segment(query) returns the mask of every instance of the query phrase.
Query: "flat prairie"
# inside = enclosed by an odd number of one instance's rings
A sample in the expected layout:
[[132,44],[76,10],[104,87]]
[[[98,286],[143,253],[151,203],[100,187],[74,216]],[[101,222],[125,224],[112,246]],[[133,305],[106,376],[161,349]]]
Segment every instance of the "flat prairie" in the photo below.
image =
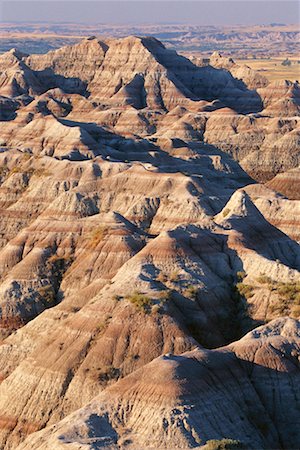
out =
[[281,65],[285,58],[279,57],[253,59],[255,58],[247,59],[236,59],[237,64],[245,64],[257,71],[261,73],[265,76],[271,81],[280,80],[286,79],[292,81],[300,80],[300,55],[299,58],[295,57],[289,57],[291,64],[286,66]]

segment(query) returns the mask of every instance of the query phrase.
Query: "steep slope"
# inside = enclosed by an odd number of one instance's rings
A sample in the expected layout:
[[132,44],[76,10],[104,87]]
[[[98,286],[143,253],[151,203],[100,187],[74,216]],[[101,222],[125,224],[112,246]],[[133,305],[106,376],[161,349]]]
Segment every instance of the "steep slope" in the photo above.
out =
[[[218,54],[212,56],[211,65],[201,66],[166,48],[155,38],[130,36],[122,39],[109,39],[102,41],[95,38],[86,39],[73,46],[66,47],[41,55],[26,56],[14,50],[1,56],[0,66],[3,73],[3,90],[5,110],[2,117],[11,121],[0,128],[6,147],[15,148],[21,142],[10,138],[14,134],[22,133],[19,128],[25,128],[24,142],[33,152],[45,150],[49,151],[47,130],[40,130],[39,118],[49,116],[69,119],[59,123],[78,130],[63,130],[72,142],[70,151],[56,152],[70,158],[92,157],[100,153],[106,156],[106,148],[102,146],[103,135],[108,131],[126,138],[150,139],[167,151],[174,151],[181,147],[190,147],[192,142],[209,143],[226,152],[239,161],[250,175],[263,182],[272,178],[279,172],[290,170],[299,165],[299,97],[299,87],[297,83],[267,83],[261,75],[246,67],[239,66]],[[84,144],[90,147],[76,152],[71,149],[76,145]],[[185,108],[186,114],[181,114],[177,108]],[[6,74],[7,70],[12,72],[11,77]],[[9,97],[14,98],[14,103],[9,102]],[[20,94],[27,96],[21,100]],[[97,144],[90,140],[95,139]]]
[[48,52],[46,55],[31,55],[26,58],[26,62],[34,71],[41,72],[51,69],[56,74],[66,78],[76,78],[86,82],[90,81],[93,77],[96,71],[101,65],[104,59],[108,47],[106,43],[96,39],[91,38],[83,40],[76,45],[63,47],[57,50]]
[[265,87],[258,90],[264,104],[264,108],[263,113],[270,115],[278,115],[286,117],[292,116],[299,116],[300,110],[300,88],[298,82],[293,83],[287,80],[283,81],[276,81],[272,82]]
[[[26,56],[14,50],[0,57],[0,70],[5,94],[1,97],[0,158],[0,449],[13,450],[34,432],[47,427],[46,431],[28,438],[24,448],[97,447],[102,443],[107,448],[127,447],[183,448],[201,446],[211,439],[233,438],[243,441],[247,448],[282,448],[298,444],[297,422],[286,431],[285,416],[289,421],[297,405],[296,382],[299,372],[295,355],[298,350],[298,332],[300,281],[299,207],[297,199],[297,167],[300,161],[298,112],[289,103],[297,104],[297,86],[286,83],[277,95],[256,73],[235,67],[234,63],[215,53],[210,66],[202,67],[164,47],[157,39],[131,36],[121,39],[90,39],[41,55]],[[276,188],[293,192],[289,200],[263,184],[257,184],[249,175]],[[281,188],[279,174],[282,170],[289,178]],[[285,394],[292,405],[289,411],[280,399]],[[259,324],[265,326],[240,339]],[[288,101],[286,110],[276,103]],[[78,423],[77,414],[87,419]],[[271,397],[270,385],[277,392]],[[266,417],[262,424],[256,417]]]
[[22,59],[25,55],[13,48],[12,50],[0,56],[0,94],[5,96],[14,97],[24,94],[34,95],[40,93],[43,89],[33,71],[24,63]]
[[[116,106],[131,104],[138,108],[148,107],[169,110],[178,104],[189,104],[190,100],[214,99],[219,98],[230,106],[234,105],[239,110],[258,110],[261,105],[258,96],[253,92],[249,91],[232,77],[228,72],[217,71],[212,68],[198,68],[188,60],[165,48],[160,42],[153,38],[141,38],[130,36],[130,37],[118,40],[109,40],[105,43],[94,39],[75,45],[70,52],[66,48],[53,51],[46,55],[35,55],[26,59],[26,63],[34,70],[40,70],[49,67],[55,72],[61,73],[62,69],[59,64],[60,58],[64,58],[65,64],[73,67],[72,71],[66,70],[63,75],[79,77],[78,62],[87,53],[88,63],[85,68],[85,72],[79,76],[84,80],[89,80],[88,87],[91,97],[99,103],[109,104]],[[97,65],[93,62],[96,55]],[[74,66],[72,61],[77,61]]]
[[[282,288],[299,281],[299,246],[266,222],[244,192],[237,192],[226,206],[231,212],[216,217],[217,225],[208,220],[206,224],[182,226],[151,239],[134,234],[132,226],[125,222],[131,231],[128,236],[130,248],[122,250],[116,240],[116,229],[107,221],[108,230],[93,245],[95,250],[91,253],[91,238],[87,239],[90,246],[75,251],[75,260],[62,278],[60,288],[65,297],[60,304],[46,311],[4,341],[0,349],[0,357],[3,381],[0,386],[1,441],[5,449],[13,447],[29,433],[59,419],[92,399],[96,393],[159,355],[170,351],[177,354],[200,343],[209,347],[216,347],[234,339],[258,321],[265,321],[285,313],[300,314],[292,301],[280,308]],[[245,270],[243,284],[250,287],[250,297],[238,282],[240,270]],[[272,278],[266,282],[275,284],[270,291],[263,276],[262,270]],[[112,260],[120,261],[114,270],[109,272]],[[51,209],[43,215],[49,222],[49,216],[55,212]],[[63,240],[59,248],[69,252]],[[27,390],[23,389],[24,376],[27,380]],[[97,214],[87,221],[97,221]],[[109,260],[107,253],[116,250]],[[234,293],[235,282],[240,296]],[[123,218],[117,218],[118,223],[123,223]],[[14,270],[22,269],[19,263]],[[52,238],[61,239],[57,233]],[[49,260],[53,265],[58,259]],[[79,232],[84,237],[87,232]]]
[[299,117],[281,118],[258,117],[248,116],[237,116],[233,114],[219,116],[217,111],[211,115],[208,119],[205,130],[204,137],[206,141],[231,154],[234,158],[238,159],[242,166],[251,176],[260,181],[265,182],[273,178],[278,172],[285,171],[296,167],[300,164],[299,143]]
[[[3,335],[37,315],[46,307],[55,304],[64,295],[59,290],[61,278],[72,262],[69,280],[66,285],[67,289],[81,277],[83,286],[92,281],[92,276],[87,274],[87,280],[83,275],[83,266],[77,262],[77,252],[83,246],[83,255],[87,264],[94,264],[93,250],[89,247],[93,232],[84,226],[84,219],[93,216],[96,220],[90,224],[95,227],[95,240],[105,238],[112,232],[106,218],[108,214],[114,211],[141,228],[140,232],[151,238],[158,233],[183,223],[189,223],[204,219],[222,208],[235,189],[250,181],[236,164],[225,158],[207,154],[198,155],[191,163],[177,159],[173,161],[167,155],[162,161],[163,172],[151,165],[133,164],[104,161],[100,158],[93,161],[78,162],[56,159],[52,157],[32,156],[27,153],[9,151],[1,154],[2,164],[1,204],[2,212],[1,230],[2,236],[0,257],[1,307],[2,314],[1,325]],[[210,177],[224,185],[220,197]],[[52,134],[61,147],[66,141],[64,136],[60,138]],[[50,118],[40,119],[40,126],[45,127]],[[43,302],[41,292],[50,297]],[[82,239],[84,231],[91,236]],[[79,265],[71,276],[73,266]],[[79,251],[78,262],[82,258]],[[70,228],[64,223],[68,220]],[[12,296],[12,289],[17,292]],[[111,277],[108,270],[107,279]],[[51,284],[56,285],[52,291]]]
[[[211,351],[200,349],[178,356],[168,354],[157,359],[108,389],[82,409],[67,417],[63,421],[29,437],[18,449],[48,449],[57,448],[90,449],[101,446],[101,448],[119,448],[123,446],[130,448],[199,448],[211,439],[231,438],[239,441],[249,448],[297,448],[300,442],[296,387],[299,380],[299,362],[296,355],[299,350],[299,323],[289,319],[282,319],[271,323],[266,327],[258,328],[227,348]],[[274,389],[277,395],[272,399]],[[287,401],[281,402],[282,395]]]
[[[249,89],[256,89],[265,87],[269,84],[268,80],[265,76],[245,65],[240,65],[236,63],[232,58],[221,56],[223,55],[216,51],[210,56],[209,61],[210,65],[216,68],[221,68],[227,70],[236,78],[243,81]],[[204,65],[200,60],[195,58],[195,63],[198,65]]]
[[288,198],[298,200],[300,199],[299,173],[300,169],[296,167],[295,169],[276,175],[273,179],[269,181],[267,185],[271,188],[276,190],[281,193],[287,196]]
[[[245,190],[251,198],[255,205],[267,220],[270,223],[296,241],[300,242],[300,228],[299,224],[300,202],[287,199],[281,195],[265,186],[260,184],[255,184],[246,187]],[[272,182],[267,184],[272,187]]]

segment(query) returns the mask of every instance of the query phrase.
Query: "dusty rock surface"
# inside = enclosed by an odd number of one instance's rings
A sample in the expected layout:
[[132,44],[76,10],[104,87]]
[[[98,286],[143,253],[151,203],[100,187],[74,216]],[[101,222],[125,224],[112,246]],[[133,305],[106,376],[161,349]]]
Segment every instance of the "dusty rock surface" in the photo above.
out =
[[217,350],[204,350],[199,348],[179,356],[168,354],[158,358],[104,391],[89,404],[58,423],[30,436],[18,449],[56,449],[131,448],[200,448],[211,438],[220,439],[224,436],[242,442],[248,449],[267,448],[297,448],[300,443],[297,386],[299,382],[299,324],[289,318],[272,321],[268,326],[258,328],[230,346]]
[[298,83],[268,83],[261,75],[215,53],[209,67],[167,50],[157,39],[131,36],[123,39],[85,39],[72,47],[66,47],[41,55],[26,55],[14,49],[0,56],[0,449],[184,448],[205,446],[208,440],[228,438],[239,440],[248,448],[298,448],[299,320],[300,315],[299,90]]

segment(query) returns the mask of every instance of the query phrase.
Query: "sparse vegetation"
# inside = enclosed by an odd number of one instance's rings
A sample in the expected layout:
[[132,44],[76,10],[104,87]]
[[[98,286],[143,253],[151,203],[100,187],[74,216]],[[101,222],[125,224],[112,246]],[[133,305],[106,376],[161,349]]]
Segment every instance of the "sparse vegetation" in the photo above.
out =
[[[2,174],[6,175],[6,173],[8,177],[12,176],[13,174],[20,173],[25,173],[29,175],[34,175],[38,177],[47,176],[51,176],[52,172],[44,168],[35,169],[31,167],[27,167],[22,165],[15,165],[10,171],[6,166]],[[23,155],[22,160],[26,162],[31,156],[27,153]],[[1,169],[0,171],[0,176],[1,174]]]
[[238,271],[236,275],[237,279],[240,281],[242,281],[246,276],[246,272],[244,271]]
[[240,282],[236,284],[236,288],[240,295],[246,298],[246,299],[251,298],[254,294],[253,290],[253,286],[249,285],[250,284],[245,284],[241,282]]
[[121,371],[120,369],[113,366],[109,366],[105,368],[104,371],[99,373],[98,377],[99,381],[106,382],[117,379],[121,376]]
[[230,210],[229,208],[225,208],[222,213],[223,217],[225,217],[229,214]]
[[151,309],[151,313],[154,315],[158,314],[159,313],[161,309],[161,305],[157,304],[153,304],[155,305],[152,305]]
[[52,174],[53,173],[43,168],[39,168],[41,169],[37,169],[33,170],[33,175],[39,177],[47,176],[51,176]]
[[57,282],[60,283],[62,279],[63,275],[71,264],[73,260],[71,256],[60,256],[56,254],[50,256],[48,260],[46,265],[47,269],[51,271],[52,275],[56,278]]
[[291,314],[295,318],[300,318],[300,283],[294,282],[290,282],[286,283],[273,281],[269,285],[269,289],[278,295],[278,299],[272,299],[272,304],[271,302],[270,309],[271,313],[283,315],[287,314]]
[[151,298],[148,296],[142,293],[138,292],[135,292],[132,294],[125,298],[137,308],[137,309],[142,310],[148,313],[153,302]]
[[102,226],[98,226],[98,227],[94,229],[90,235],[90,248],[94,249],[95,248],[96,248],[99,243],[102,242],[105,237],[108,233],[108,227]]
[[22,157],[22,161],[26,162],[27,161],[31,158],[32,155],[31,154],[26,152],[27,153],[23,153]]
[[300,317],[300,304],[296,304],[292,306],[290,310],[291,317],[296,318],[294,319],[299,319]]
[[290,282],[288,283],[277,283],[277,291],[280,296],[287,300],[295,301],[295,300],[299,302],[300,305],[300,283]]
[[219,440],[211,440],[207,441],[205,446],[205,450],[244,450],[245,448],[244,444],[241,441],[232,439],[224,439],[226,438]]
[[172,298],[172,290],[167,289],[158,293],[157,297],[152,298],[143,293],[137,291],[126,297],[127,300],[134,305],[137,309],[146,313],[151,312],[155,314],[159,312],[164,304]]
[[164,283],[168,281],[168,277],[164,272],[160,272],[157,277],[156,280],[162,283]]
[[38,288],[37,291],[41,298],[42,303],[47,307],[55,303],[55,292],[52,286],[53,285],[46,285]]
[[0,169],[0,177],[2,177],[6,176],[9,171],[9,168],[5,165],[3,166],[1,166]]
[[261,284],[270,284],[272,283],[272,279],[264,274],[265,273],[261,273],[259,277],[257,278],[257,282],[259,282]]
[[172,297],[172,291],[168,289],[162,291],[158,294],[158,298],[161,302],[165,302],[171,299]]
[[196,286],[190,285],[183,291],[183,294],[184,296],[192,299],[196,299],[197,298],[198,288]]
[[179,273],[177,270],[175,271],[174,271],[170,274],[169,279],[169,281],[174,282],[178,282],[180,278]]
[[[235,339],[239,339],[244,333],[248,331],[254,327],[254,325],[259,325],[251,317],[251,305],[248,304],[247,299],[252,297],[254,294],[254,287],[248,284],[245,284],[241,282],[232,285],[232,298],[234,302],[234,307],[230,314],[231,329],[228,336],[229,338],[231,334],[231,341],[232,339],[232,335]],[[227,322],[225,317],[223,328],[226,329],[226,322]]]
[[14,167],[9,171],[8,176],[9,177],[14,174],[17,173],[22,173],[25,171],[20,167],[16,166]]

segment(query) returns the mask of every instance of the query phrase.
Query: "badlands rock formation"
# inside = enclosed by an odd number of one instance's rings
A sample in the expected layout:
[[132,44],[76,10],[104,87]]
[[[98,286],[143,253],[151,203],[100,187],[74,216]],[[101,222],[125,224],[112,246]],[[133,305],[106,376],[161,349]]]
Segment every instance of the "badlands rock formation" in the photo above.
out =
[[206,448],[202,445],[213,436],[220,441],[224,435],[241,443],[236,448],[267,448],[299,448],[299,400],[297,393],[299,378],[299,323],[290,319],[280,319],[257,329],[231,345],[217,350],[206,350],[198,348],[179,356],[173,355],[162,356],[105,390],[88,405],[72,414],[60,422],[32,435],[18,447],[19,450],[56,449],[132,448]]
[[14,50],[0,56],[0,403],[0,449],[119,448],[220,448],[211,440],[233,439],[246,448],[299,448],[300,440],[298,419],[300,283],[299,110],[299,85],[288,82],[275,87],[254,72],[214,53],[211,65],[203,67],[165,48],[157,39],[132,37],[121,39],[86,39],[78,44],[41,55],[26,55]]

